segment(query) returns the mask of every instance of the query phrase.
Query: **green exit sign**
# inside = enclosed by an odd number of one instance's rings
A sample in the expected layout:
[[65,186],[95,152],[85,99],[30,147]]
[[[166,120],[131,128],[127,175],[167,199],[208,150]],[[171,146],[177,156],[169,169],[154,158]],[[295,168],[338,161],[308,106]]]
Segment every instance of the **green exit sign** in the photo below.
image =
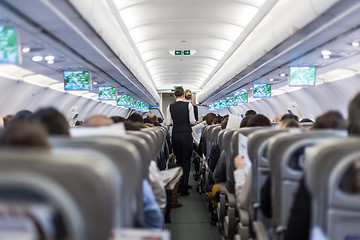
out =
[[184,50],[184,55],[190,55],[190,50]]
[[182,55],[182,51],[178,50],[175,50],[175,55]]

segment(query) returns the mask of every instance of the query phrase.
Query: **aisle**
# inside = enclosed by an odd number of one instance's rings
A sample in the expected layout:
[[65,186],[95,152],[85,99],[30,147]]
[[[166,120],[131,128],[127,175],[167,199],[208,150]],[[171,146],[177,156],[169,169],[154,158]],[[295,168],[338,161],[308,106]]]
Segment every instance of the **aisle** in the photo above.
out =
[[171,217],[172,223],[167,225],[171,233],[171,240],[219,240],[219,234],[216,226],[212,226],[209,221],[208,204],[206,200],[204,195],[202,195],[196,191],[196,183],[193,178],[191,173],[189,183],[193,188],[189,190],[191,195],[183,197],[179,197],[180,201],[184,204],[181,208],[173,209],[171,211]]

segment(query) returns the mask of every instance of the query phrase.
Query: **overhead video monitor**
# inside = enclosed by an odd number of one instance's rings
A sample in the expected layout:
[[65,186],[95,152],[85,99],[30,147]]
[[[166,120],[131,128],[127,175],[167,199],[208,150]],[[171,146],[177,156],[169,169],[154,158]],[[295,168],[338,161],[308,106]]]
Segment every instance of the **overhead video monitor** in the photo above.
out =
[[227,107],[226,102],[226,100],[220,100],[220,101],[219,105],[221,109],[224,108],[226,108]]
[[271,84],[254,84],[253,87],[254,88],[253,95],[254,98],[258,98],[271,97]]
[[130,108],[131,106],[131,96],[127,95],[126,96],[125,100],[126,102],[125,107],[126,107]]
[[0,63],[18,63],[19,53],[17,43],[16,32],[14,27],[10,27],[0,26]]
[[234,101],[234,97],[227,97],[226,100],[226,105],[229,106],[235,106],[236,105]]
[[116,87],[100,87],[98,88],[99,90],[99,100],[116,100],[117,90],[116,92]]
[[209,107],[209,111],[215,111],[215,104],[210,104]]
[[64,78],[64,86],[65,90],[91,90],[90,73],[89,71],[65,71],[63,72]]
[[236,103],[247,103],[248,101],[248,93],[238,93],[234,95],[235,100],[233,101]]
[[141,103],[142,103],[139,99],[136,103],[136,109],[140,111],[141,109]]
[[129,96],[125,95],[121,95],[117,96],[117,105],[120,106],[127,106],[127,97]]
[[313,86],[315,85],[316,71],[315,67],[290,67],[289,82],[289,86]]
[[130,106],[132,109],[136,109],[137,105],[137,100],[133,98],[131,98],[131,102]]
[[215,110],[220,109],[220,103],[219,102],[215,102],[214,104]]
[[146,112],[146,107],[144,103],[142,101],[141,103],[141,112]]

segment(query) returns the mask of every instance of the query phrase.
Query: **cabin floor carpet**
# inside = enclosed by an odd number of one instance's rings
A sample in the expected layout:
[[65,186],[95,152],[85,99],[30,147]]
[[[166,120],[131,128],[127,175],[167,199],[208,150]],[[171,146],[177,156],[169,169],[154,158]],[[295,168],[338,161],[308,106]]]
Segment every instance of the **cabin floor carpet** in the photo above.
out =
[[217,240],[221,239],[217,227],[210,224],[210,215],[208,211],[208,203],[205,196],[201,194],[196,191],[197,184],[194,180],[191,172],[189,179],[189,184],[194,188],[189,189],[190,195],[188,196],[179,196],[179,200],[184,204],[181,208],[171,209],[171,219],[172,223],[165,226],[170,230],[171,236],[171,240]]

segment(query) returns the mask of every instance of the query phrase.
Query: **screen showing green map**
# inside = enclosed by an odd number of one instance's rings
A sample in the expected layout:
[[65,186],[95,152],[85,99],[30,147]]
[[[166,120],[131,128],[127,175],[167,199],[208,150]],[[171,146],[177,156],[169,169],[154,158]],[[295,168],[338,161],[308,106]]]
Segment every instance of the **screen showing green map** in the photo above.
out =
[[219,102],[216,102],[214,103],[215,109],[220,109],[220,103]]
[[137,100],[133,98],[131,98],[131,107],[132,109],[136,109],[137,105]]
[[117,90],[116,92],[116,87],[99,87],[99,100],[116,100]]
[[210,104],[209,107],[209,111],[215,111],[215,104]]
[[139,99],[136,103],[136,109],[140,111],[141,109],[141,102]]
[[236,105],[234,101],[234,97],[227,97],[226,100],[226,105],[228,106],[232,106]]
[[247,103],[248,101],[248,93],[236,93],[234,96],[235,100],[233,101],[236,103]]
[[18,52],[16,36],[16,32],[14,27],[8,27],[0,26],[0,63],[17,63],[18,61]]
[[316,72],[315,67],[290,67],[289,84],[289,86],[314,86],[315,84]]
[[226,108],[227,107],[226,104],[226,100],[220,100],[219,106],[221,107],[219,108]]
[[254,84],[253,87],[254,88],[253,97],[256,98],[271,97],[271,84]]
[[127,95],[120,95],[118,96],[117,97],[117,105],[120,106],[126,106],[127,104]]
[[90,90],[90,75],[89,71],[65,71],[63,72],[64,76],[64,86],[65,90]]

